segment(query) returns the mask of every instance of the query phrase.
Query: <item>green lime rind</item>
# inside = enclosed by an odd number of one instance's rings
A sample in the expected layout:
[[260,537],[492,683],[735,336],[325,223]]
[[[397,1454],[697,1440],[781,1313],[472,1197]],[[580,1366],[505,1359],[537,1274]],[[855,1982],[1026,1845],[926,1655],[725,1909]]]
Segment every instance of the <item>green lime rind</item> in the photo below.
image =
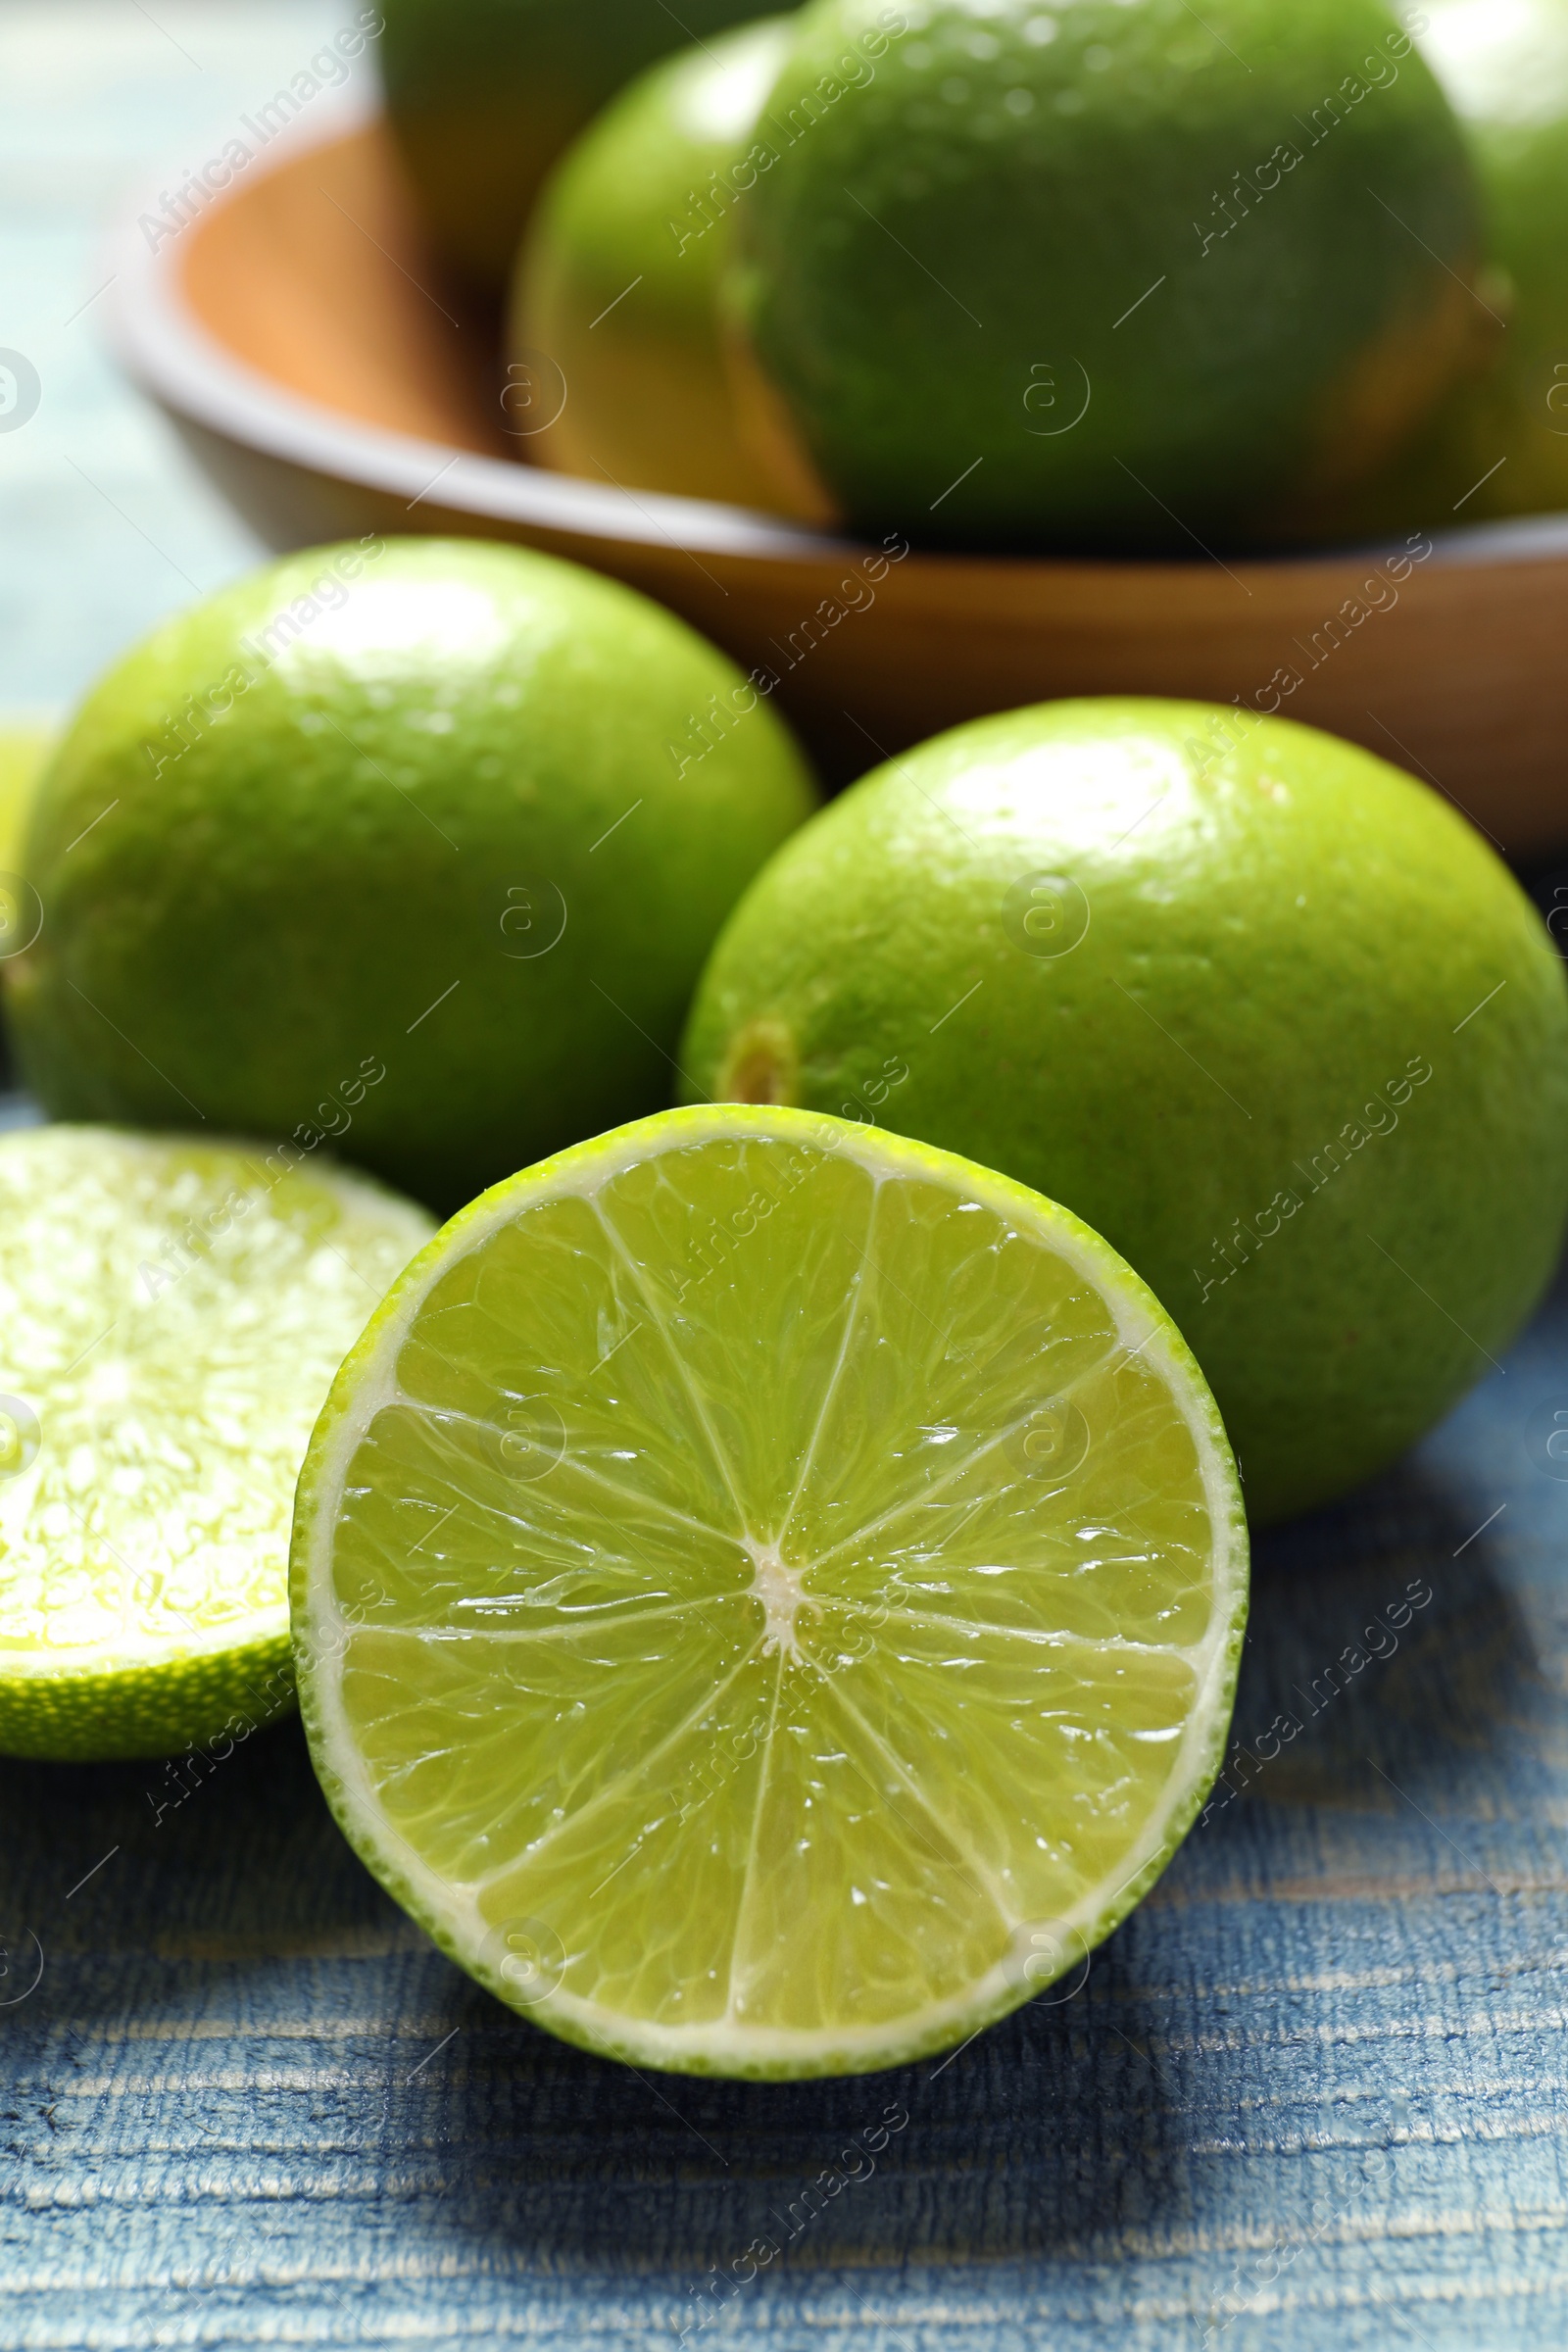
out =
[[[1253,1526],[1326,1503],[1386,1468],[1502,1356],[1552,1278],[1568,1213],[1568,985],[1539,912],[1486,839],[1438,792],[1370,752],[1284,717],[1152,697],[1060,701],[975,720],[926,742],[854,784],[776,855],[731,914],[700,985],[677,1059],[693,1096],[874,1107],[878,1120],[1005,1172],[1084,1216],[1151,1284],[1193,1345],[1241,1460]],[[1509,1213],[1498,1215],[1497,1169],[1509,1170]]]
[[34,1126],[0,1137],[0,1753],[83,1762],[158,1756],[238,1740],[293,1704],[285,1558],[294,1486],[315,1417],[339,1360],[392,1277],[432,1229],[428,1215],[370,1182],[286,1147],[224,1139],[149,1137],[103,1127]]
[[752,128],[790,37],[789,19],[764,19],[658,64],[614,100],[574,146],[549,183],[518,256],[513,293],[511,343],[523,375],[533,354],[548,353],[570,390],[558,417],[529,436],[530,455],[562,470],[677,494],[751,506],[773,505],[778,492],[767,470],[745,451],[718,320],[717,288],[730,244],[729,212],[757,177],[757,160],[746,161]]
[[387,0],[377,55],[390,120],[428,227],[447,260],[475,284],[502,288],[531,206],[553,162],[624,82],[663,54],[720,31],[755,12],[747,0],[682,0],[675,10],[649,0]]
[[1316,536],[1355,541],[1421,530],[1438,518],[1463,525],[1568,506],[1568,9],[1563,0],[1432,0],[1418,42],[1467,136],[1485,207],[1489,270],[1479,289],[1487,308],[1477,318],[1491,337],[1394,466],[1323,512]]
[[75,714],[33,797],[23,869],[49,916],[27,949],[0,961],[19,1068],[52,1117],[337,1140],[343,1155],[445,1212],[552,1151],[661,1105],[690,995],[715,933],[746,882],[818,801],[804,760],[769,700],[698,634],[640,593],[556,558],[482,541],[384,540],[369,532],[362,542],[287,556],[165,622],[100,679]]
[[212,1751],[294,1711],[294,1673],[286,1604],[278,1605],[275,1628],[237,1643],[220,1634],[185,1649],[169,1649],[155,1661],[111,1661],[96,1669],[45,1667],[20,1670],[11,1662],[0,1677],[0,1754],[42,1761],[104,1762],[169,1757],[183,1749]]
[[[59,739],[59,721],[26,711],[0,715],[0,875],[15,873],[20,867],[28,807],[36,784]],[[8,952],[18,943],[0,941]]]
[[[1248,1534],[1240,1485],[1222,1423],[1190,1350],[1149,1288],[1077,1217],[1013,1181],[918,1143],[815,1113],[736,1105],[703,1105],[667,1112],[585,1143],[493,1189],[463,1210],[406,1269],[342,1365],[313,1435],[299,1486],[289,1578],[300,1705],[316,1770],[337,1824],[368,1869],[449,1956],[507,2004],[563,2039],[602,2056],[675,2072],[764,2080],[858,2073],[890,2067],[953,2045],[991,2024],[1071,1968],[1115,1929],[1157,1880],[1193,1823],[1223,1759],[1248,1612]],[[320,1600],[330,1591],[337,1507],[354,1451],[387,1391],[393,1365],[439,1275],[531,1205],[578,1195],[644,1160],[655,1138],[664,1147],[720,1139],[807,1146],[904,1177],[937,1182],[1043,1238],[1111,1303],[1120,1341],[1164,1379],[1192,1435],[1206,1502],[1213,1599],[1200,1679],[1162,1796],[1115,1874],[1056,1923],[1057,1959],[1033,1967],[1024,1942],[964,1989],[871,2031],[663,2026],[615,2012],[556,1987],[537,2000],[518,1996],[484,1944],[483,1919],[459,1917],[452,1890],[387,1819],[348,1728],[336,1672],[347,1639]]]
[[1221,0],[1197,12],[1183,0],[1082,0],[1054,12],[1010,0],[978,11],[961,0],[819,0],[797,16],[797,38],[759,124],[777,156],[741,208],[726,301],[790,414],[805,454],[853,525],[961,544],[1195,555],[1194,544],[1264,545],[1310,530],[1323,501],[1393,456],[1466,360],[1481,313],[1469,290],[1481,245],[1478,199],[1459,127],[1418,50],[1378,0]]

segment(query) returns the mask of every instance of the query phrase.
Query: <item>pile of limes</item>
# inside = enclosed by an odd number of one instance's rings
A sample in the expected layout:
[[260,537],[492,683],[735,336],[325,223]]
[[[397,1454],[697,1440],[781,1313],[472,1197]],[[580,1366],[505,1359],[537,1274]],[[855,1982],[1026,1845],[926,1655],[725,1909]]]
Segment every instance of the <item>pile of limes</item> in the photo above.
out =
[[[891,762],[825,808],[771,704],[715,651],[639,596],[546,558],[473,543],[369,541],[287,559],[165,626],[92,690],[36,785],[13,901],[30,916],[3,962],[14,1046],[50,1125],[0,1141],[0,1747],[57,1757],[231,1750],[299,1691],[322,1785],[365,1859],[457,1959],[562,2034],[640,2063],[762,2076],[872,2068],[954,2042],[1073,1968],[1151,1884],[1190,1825],[1223,1749],[1246,1612],[1246,1520],[1333,1495],[1388,1461],[1488,1366],[1547,1279],[1568,1208],[1568,991],[1529,901],[1460,814],[1371,756],[1292,723],[1160,702],[1060,704],[977,722]],[[354,1161],[454,1216],[447,1226],[342,1165]]]
[[[1434,0],[1426,13],[1358,0],[817,0],[798,13],[712,34],[639,74],[574,139],[544,185],[514,264],[511,337],[523,366],[546,354],[566,384],[565,407],[533,445],[546,464],[624,483],[732,500],[965,546],[1168,554],[1351,538],[1568,504],[1568,0]],[[390,10],[393,49],[410,36]]]
[[[1085,1962],[1175,1851],[1220,1761],[1246,1623],[1248,1524],[1328,1501],[1389,1463],[1493,1363],[1542,1294],[1568,1218],[1568,985],[1530,901],[1460,813],[1371,755],[1291,722],[1176,701],[1080,701],[987,717],[889,761],[828,806],[760,683],[642,596],[539,554],[373,534],[277,563],[167,624],[98,682],[52,752],[18,743],[0,954],[12,1043],[47,1125],[0,1136],[0,1750],[70,1758],[229,1752],[298,1693],[319,1777],[347,1836],[432,1936],[501,1996],[573,2041],[646,2065],[767,2077],[877,2068],[954,2043]],[[570,340],[563,462],[883,521],[967,464],[941,529],[1132,546],[1160,535],[1143,501],[1234,536],[1291,531],[1381,483],[1425,414],[1431,467],[1510,412],[1470,313],[1491,300],[1471,152],[1412,34],[1369,0],[1314,4],[826,0],[658,63],[564,157],[524,252],[519,329]],[[459,243],[500,186],[517,106],[497,44],[536,31],[535,159],[659,47],[639,14],[532,3],[471,20],[427,88],[412,68],[435,12],[388,12],[402,127]],[[488,133],[465,146],[463,72],[495,60]]]

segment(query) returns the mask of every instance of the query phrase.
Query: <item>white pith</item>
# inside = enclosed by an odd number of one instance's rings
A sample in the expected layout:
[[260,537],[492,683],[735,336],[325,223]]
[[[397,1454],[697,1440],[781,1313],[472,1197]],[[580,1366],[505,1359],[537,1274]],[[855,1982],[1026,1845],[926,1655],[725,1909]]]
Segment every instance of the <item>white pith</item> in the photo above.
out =
[[764,1654],[776,1652],[794,1658],[803,1655],[796,1632],[796,1619],[802,1606],[810,1604],[799,1570],[785,1563],[776,1544],[748,1535],[742,1539],[754,1564],[753,1592],[764,1609],[765,1623],[760,1646]]
[[[1161,1644],[1163,1655],[1188,1662],[1196,1691],[1163,1795],[1118,1866],[1058,1919],[1020,1918],[999,1904],[1010,1926],[1010,1947],[987,1973],[954,1995],[871,2030],[764,2029],[726,2015],[703,2026],[667,2027],[618,2012],[556,1987],[544,2022],[592,2046],[658,2066],[721,2072],[863,2071],[954,2042],[1015,2005],[1042,1936],[1065,1951],[1088,1950],[1136,1901],[1173,1848],[1173,1824],[1183,1822],[1215,1769],[1239,1638],[1247,1550],[1232,1473],[1216,1441],[1210,1407],[1160,1318],[1130,1282],[1116,1283],[1102,1245],[1082,1242],[1056,1211],[1036,1215],[1038,1235],[1110,1305],[1121,1348],[1155,1368],[1177,1402],[1199,1457],[1213,1537],[1211,1612],[1203,1639],[1187,1648]],[[461,1231],[428,1252],[380,1325],[351,1407],[318,1434],[312,1470],[308,1540],[301,1553],[307,1607],[296,1623],[302,1691],[323,1774],[360,1845],[445,1945],[500,1991],[477,1956],[493,1925],[480,1909],[481,1884],[457,1885],[433,1872],[387,1819],[344,1714],[336,1666],[348,1631],[331,1590],[331,1541],[347,1468],[364,1432],[396,1391],[394,1369],[401,1347],[429,1291],[452,1266],[517,1214],[516,1195],[466,1211]],[[764,1622],[756,1650],[799,1661],[801,1613],[813,1605],[804,1580],[810,1566],[785,1561],[775,1533],[744,1539]],[[574,1156],[576,1164],[545,1170],[529,1204],[568,1197],[588,1199],[651,1154],[648,1140],[633,1130]],[[874,1159],[852,1130],[825,1121],[817,1145],[858,1160],[877,1180],[906,1156],[908,1175],[932,1175],[921,1147],[880,1134]],[[976,1168],[967,1191],[1023,1229],[1029,1225],[1028,1196]],[[733,1111],[682,1113],[665,1149],[737,1134]],[[747,1139],[766,1140],[770,1113],[758,1109]],[[1082,1639],[1042,1631],[1046,1643]]]

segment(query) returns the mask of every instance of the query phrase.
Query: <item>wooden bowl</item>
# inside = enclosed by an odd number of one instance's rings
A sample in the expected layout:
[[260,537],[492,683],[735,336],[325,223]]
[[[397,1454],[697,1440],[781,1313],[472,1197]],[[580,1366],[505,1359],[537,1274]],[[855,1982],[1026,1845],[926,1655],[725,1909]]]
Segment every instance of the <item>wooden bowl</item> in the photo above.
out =
[[1441,787],[1511,855],[1568,844],[1568,515],[1433,533],[1414,553],[1368,549],[1292,560],[1096,563],[907,552],[884,564],[874,549],[747,511],[552,473],[531,466],[491,319],[468,310],[432,264],[381,123],[324,103],[277,139],[179,232],[160,231],[151,212],[127,218],[114,252],[114,333],[128,369],[171,415],[207,469],[263,536],[282,549],[373,530],[468,534],[523,542],[614,574],[679,612],[747,667],[774,673],[780,702],[832,776],[846,776],[956,721],[1052,696],[1131,693],[1197,697],[1284,712],[1361,742]]

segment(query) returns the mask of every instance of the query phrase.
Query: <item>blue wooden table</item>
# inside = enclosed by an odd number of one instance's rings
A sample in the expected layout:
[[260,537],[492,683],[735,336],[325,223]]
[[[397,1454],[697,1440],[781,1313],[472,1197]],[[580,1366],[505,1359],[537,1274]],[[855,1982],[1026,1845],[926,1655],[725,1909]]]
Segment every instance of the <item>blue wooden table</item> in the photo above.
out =
[[1048,1994],[949,2060],[863,2079],[770,2089],[640,2075],[573,2052],[492,2003],[402,1918],[338,1838],[293,1724],[257,1737],[185,1791],[165,1769],[0,1766],[0,1908],[8,1974],[0,1985],[0,2342],[10,2347],[304,2345],[652,2344],[920,2352],[947,2345],[1301,2352],[1320,2346],[1536,2347],[1568,2341],[1564,2002],[1568,1997],[1568,1286],[1506,1362],[1408,1462],[1356,1501],[1263,1543],[1232,1761],[1215,1802],[1152,1896],[1060,1995]]
[[106,664],[165,616],[264,559],[266,551],[198,473],[165,419],[122,379],[103,340],[106,223],[132,193],[175,186],[178,166],[191,167],[317,51],[335,24],[356,14],[356,0],[0,0],[0,351],[18,351],[37,381],[36,406],[0,406],[0,707],[66,708]]

